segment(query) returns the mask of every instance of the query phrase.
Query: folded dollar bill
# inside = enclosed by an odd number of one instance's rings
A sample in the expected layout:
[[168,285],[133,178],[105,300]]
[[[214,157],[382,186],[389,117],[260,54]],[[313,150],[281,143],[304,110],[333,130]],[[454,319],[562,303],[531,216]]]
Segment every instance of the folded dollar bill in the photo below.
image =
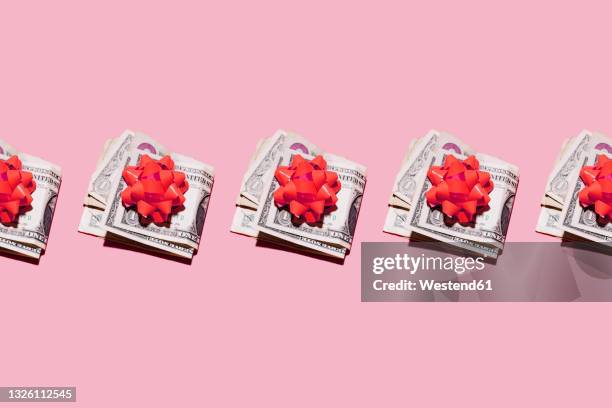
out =
[[21,170],[30,173],[35,183],[35,188],[31,194],[32,201],[28,207],[18,213],[12,221],[0,223],[0,250],[11,254],[35,259],[39,259],[46,249],[62,177],[61,167],[34,156],[19,151],[0,139],[0,160],[11,160],[11,157],[17,157],[21,165]]
[[[241,184],[240,193],[236,201],[236,209],[230,231],[307,252],[343,259],[350,250],[366,181],[366,167],[341,157],[327,153],[301,136],[290,132],[279,130],[271,137],[258,142]],[[290,165],[297,155],[307,160],[313,160],[317,156],[322,156],[326,162],[328,171],[336,173],[341,184],[333,211],[325,214],[320,222],[305,222],[296,219],[287,206],[276,205],[274,195],[281,185],[275,175],[277,167]]]
[[[169,152],[167,148],[144,134],[127,130],[118,138],[109,140],[105,143],[103,152],[91,177],[79,226],[80,232],[154,252],[184,258],[191,259],[198,250],[214,179],[214,171],[212,167],[187,156]],[[157,161],[166,155],[172,158],[175,170],[184,174],[189,186],[181,210],[171,215],[166,222],[161,223],[143,219],[135,206],[125,206],[121,194],[128,187],[122,171],[128,166],[136,166],[145,155]]]
[[612,159],[612,139],[601,133],[584,130],[577,136],[564,141],[547,181],[536,228],[537,232],[561,238],[568,241],[584,241],[593,242],[607,246],[612,246],[612,222],[601,222],[593,206],[582,206],[579,197],[580,191],[585,188],[585,184],[580,176],[581,170],[584,166],[594,166],[601,155]]
[[[450,246],[494,259],[501,253],[506,237],[519,179],[519,171],[517,167],[492,156],[478,153],[466,143],[448,133],[432,130],[426,136],[413,140],[410,144],[394,183],[383,230],[388,233],[408,237],[412,240],[437,241],[445,242]],[[474,221],[469,223],[451,222],[439,206],[429,206],[426,197],[427,193],[433,186],[428,177],[429,167],[442,165],[448,155],[452,155],[461,161],[472,155],[478,160],[481,170],[488,173],[494,184],[493,190],[489,194],[490,200],[487,210],[475,216]]]

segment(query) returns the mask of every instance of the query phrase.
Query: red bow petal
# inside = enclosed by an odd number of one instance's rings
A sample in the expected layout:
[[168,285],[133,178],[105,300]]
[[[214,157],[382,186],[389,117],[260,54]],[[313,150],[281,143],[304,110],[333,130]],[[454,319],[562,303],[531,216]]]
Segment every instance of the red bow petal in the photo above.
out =
[[166,200],[165,201],[161,201],[156,203],[155,206],[159,213],[161,213],[164,217],[164,219],[167,219],[168,215],[171,213],[172,209],[172,201]]
[[177,184],[173,184],[169,186],[164,195],[164,199],[166,200],[170,200],[172,202],[179,199],[182,195],[182,194],[176,185]]
[[315,214],[318,218],[323,214],[325,206],[325,201],[321,200],[317,201],[315,201],[311,203],[310,203],[309,207]]
[[313,170],[312,173],[312,180],[316,189],[320,189],[323,185],[327,183],[326,171],[322,170]]
[[340,182],[338,179],[338,174],[334,172],[326,171],[325,172],[326,185],[331,186],[336,194],[340,189]]
[[286,185],[291,179],[292,176],[294,172],[294,170],[290,170],[287,166],[283,166],[276,169],[275,176],[276,178],[282,186]]
[[321,187],[317,194],[315,198],[317,200],[321,200],[326,201],[331,198],[334,194],[331,188],[326,184],[322,186]]
[[429,204],[433,206],[439,205],[440,203],[437,198],[437,188],[433,187],[427,191],[426,194],[426,199]]
[[469,200],[474,200],[479,201],[483,199],[484,199],[487,194],[484,188],[481,184],[476,184],[472,189],[468,197]]
[[186,175],[184,173],[180,172],[174,172],[174,183],[183,194],[188,188],[188,183],[186,179]]
[[284,199],[285,199],[287,203],[293,200],[297,200],[298,193],[297,188],[294,182],[290,181],[285,187],[284,192]]
[[450,217],[454,216],[459,210],[459,207],[452,202],[448,200],[444,200],[442,203],[442,211]]
[[599,200],[597,201],[596,201],[594,206],[595,208],[596,213],[597,213],[603,217],[609,216],[612,212],[612,206],[600,200]]
[[471,218],[469,215],[464,212],[460,211],[462,212],[458,212],[456,217],[459,222],[460,223],[464,223],[462,224],[469,223],[471,219]]
[[296,200],[292,200],[289,204],[290,208],[290,212],[294,215],[298,217],[305,213],[308,209],[305,205]]
[[477,202],[473,200],[471,201],[467,201],[462,204],[462,208],[470,217],[476,214],[477,208]]
[[440,183],[444,178],[447,172],[447,170],[441,167],[436,166],[432,166],[429,170],[428,173],[428,177],[433,184],[436,185]]
[[318,170],[325,170],[327,166],[327,164],[323,157],[321,155],[317,155],[310,163]]
[[315,223],[319,221],[320,220],[320,216],[319,216],[314,213],[310,211],[306,211],[308,212],[304,213],[303,217],[307,223]]
[[163,166],[165,170],[173,170],[174,168],[174,163],[172,159],[169,155],[167,155],[163,157],[157,162],[162,166]]
[[436,190],[432,189],[430,190],[434,190],[436,197],[436,201],[441,202],[450,198],[450,190],[449,185],[445,181],[441,181],[439,185],[438,185]]
[[127,167],[123,172],[123,177],[127,184],[131,185],[137,182],[142,172],[142,170],[134,167]]

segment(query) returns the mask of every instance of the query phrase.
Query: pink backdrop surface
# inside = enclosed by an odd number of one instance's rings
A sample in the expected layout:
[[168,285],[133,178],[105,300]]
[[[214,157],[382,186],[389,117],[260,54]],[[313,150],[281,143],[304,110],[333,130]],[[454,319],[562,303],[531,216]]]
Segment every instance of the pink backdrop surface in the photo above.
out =
[[[578,7],[554,2],[517,2],[504,6],[483,2],[301,2],[169,2],[164,6],[135,2],[8,2],[0,7],[0,136],[25,151],[60,164],[65,172],[47,253],[38,266],[0,257],[0,304],[2,327],[0,346],[0,385],[77,385],[79,406],[443,406],[598,406],[609,400],[609,304],[360,304],[360,241],[402,241],[382,232],[387,197],[409,141],[433,128],[450,131],[483,152],[496,155],[521,167],[521,180],[509,232],[509,241],[548,240],[534,231],[545,180],[562,141],[586,128],[612,134],[609,5],[582,1]],[[352,252],[344,266],[255,245],[255,241],[229,232],[238,186],[258,138],[269,136],[279,127],[298,132],[324,148],[369,166],[369,176]],[[126,127],[146,132],[175,151],[187,153],[215,166],[217,174],[200,251],[191,266],[125,250],[104,247],[101,240],[77,233],[82,199],[105,138],[118,136]]]

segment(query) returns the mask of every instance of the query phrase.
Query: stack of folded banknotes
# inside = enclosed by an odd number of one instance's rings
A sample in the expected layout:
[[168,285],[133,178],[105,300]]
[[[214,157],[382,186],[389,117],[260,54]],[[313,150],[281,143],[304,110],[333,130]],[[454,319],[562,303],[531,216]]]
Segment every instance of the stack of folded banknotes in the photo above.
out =
[[[171,153],[162,145],[144,134],[127,130],[117,138],[106,141],[102,155],[90,180],[79,227],[80,232],[104,238],[115,242],[172,256],[191,259],[198,250],[214,178],[213,167],[177,153]],[[126,166],[135,166],[144,154],[156,160],[168,155],[173,159],[176,170],[184,173],[189,184],[189,188],[185,194],[184,209],[170,217],[166,223],[144,222],[135,208],[123,206],[121,194],[127,187],[122,174]]]
[[[259,141],[243,179],[231,228],[233,232],[257,238],[271,243],[285,246],[307,252],[343,259],[350,250],[366,181],[366,167],[341,157],[324,152],[312,143],[300,136],[290,132],[279,130],[274,136]],[[274,203],[274,193],[279,187],[279,183],[275,176],[276,169],[280,166],[287,166],[298,153],[308,161],[321,154],[327,163],[327,169],[337,173],[342,186],[337,196],[338,200],[334,211],[324,216],[321,222],[315,225],[306,222],[296,223],[287,208],[279,207]]]
[[16,255],[37,259],[45,252],[62,177],[61,167],[34,156],[19,152],[8,144],[0,140],[0,160],[7,160],[13,156],[17,156],[21,164],[23,171],[31,173],[36,186],[31,195],[32,201],[27,211],[19,214],[12,222],[0,223],[0,250]]
[[612,160],[612,139],[602,134],[585,130],[577,136],[565,141],[557,158],[553,169],[548,178],[539,216],[536,231],[542,233],[562,238],[569,241],[587,241],[599,243],[608,246],[612,245],[612,222],[601,222],[593,206],[582,206],[579,197],[581,190],[585,188],[585,184],[580,176],[581,170],[584,166],[594,166],[602,155]]
[[[396,177],[383,231],[416,240],[429,241],[439,241],[469,252],[496,259],[503,249],[519,179],[519,171],[517,167],[502,160],[485,154],[476,153],[474,149],[462,141],[448,133],[432,130],[424,137],[411,141],[400,170]],[[428,206],[425,193],[433,186],[427,175],[431,166],[440,166],[450,153],[460,160],[474,154],[480,165],[480,169],[489,173],[495,187],[490,194],[489,209],[476,216],[473,223],[466,225],[457,222],[449,224],[440,208]]]

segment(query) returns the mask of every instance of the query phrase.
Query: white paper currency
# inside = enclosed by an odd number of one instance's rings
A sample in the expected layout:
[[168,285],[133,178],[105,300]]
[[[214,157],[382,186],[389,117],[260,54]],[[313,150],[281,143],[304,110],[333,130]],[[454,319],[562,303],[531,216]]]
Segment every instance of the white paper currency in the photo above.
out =
[[136,165],[144,153],[156,160],[169,153],[166,148],[148,136],[136,132],[126,131],[118,138],[106,143],[104,152],[92,177],[79,226],[80,232],[117,241],[125,244],[148,248],[153,251],[190,259],[198,249],[214,180],[214,171],[212,167],[189,157],[175,153],[171,154],[176,170],[185,173],[189,188],[185,194],[185,203],[183,209],[170,217],[169,222],[160,225],[142,219],[133,207],[127,208],[122,204],[121,193],[127,186],[121,174],[126,165]]
[[61,183],[62,172],[60,167],[37,157],[20,152],[4,142],[0,140],[1,159],[6,160],[11,155],[17,155],[22,163],[22,170],[31,172],[37,187],[32,194],[32,201],[31,208],[18,216],[15,222],[8,224],[0,223],[0,247],[18,254],[38,259],[46,248]]
[[[441,241],[471,252],[495,258],[503,248],[507,232],[519,178],[519,172],[517,167],[492,156],[475,153],[471,147],[452,135],[437,131],[430,131],[426,136],[413,142],[395,181],[384,226],[383,231],[417,240],[421,239]],[[432,208],[427,205],[425,194],[432,186],[427,177],[427,171],[433,165],[442,165],[447,154],[452,154],[461,159],[474,154],[479,161],[481,170],[489,172],[495,187],[489,195],[491,199],[488,210],[477,216],[474,223],[466,226],[458,223],[449,223],[439,208]]]
[[[350,250],[365,186],[366,178],[366,171],[365,167],[346,160],[339,160],[329,155],[323,155],[327,162],[327,169],[337,173],[342,186],[337,195],[338,199],[336,210],[325,216],[321,224],[313,225],[303,222],[298,224],[292,221],[292,214],[285,208],[279,208],[274,204],[273,193],[280,186],[277,180],[273,179],[268,188],[263,202],[255,216],[256,224],[255,228],[259,231],[306,247],[320,251],[332,256],[343,257],[345,252],[340,249]],[[293,156],[287,149],[273,168],[289,165]],[[303,156],[309,161],[313,156]]]
[[247,199],[256,205],[260,203],[261,198],[274,175],[275,163],[277,163],[280,153],[284,150],[294,151],[301,154],[315,156],[322,153],[317,147],[299,135],[281,130],[279,130],[270,138],[265,140],[258,145],[259,155],[253,159],[243,178],[240,192],[240,196]]
[[579,204],[578,194],[585,186],[579,175],[581,168],[585,165],[593,165],[599,155],[606,155],[612,158],[612,140],[603,134],[584,130],[579,135],[564,142],[547,182],[541,208],[535,231],[569,240],[585,240],[605,244],[612,242],[612,225],[608,223],[604,225],[598,223],[596,214],[592,208],[584,208]]
[[396,177],[393,188],[393,195],[410,205],[418,189],[418,179],[428,168],[428,164],[431,160],[431,157],[439,151],[443,151],[454,154],[467,156],[475,153],[473,149],[467,144],[455,137],[447,133],[432,130],[425,136],[413,142],[407,155]]
[[[609,244],[612,243],[612,223],[608,222],[602,225],[598,224],[597,215],[593,208],[581,206],[578,195],[585,185],[579,176],[579,172],[574,172],[568,179],[569,189],[560,218],[560,229],[568,233],[581,237],[590,241]],[[580,167],[594,165],[599,154],[604,154],[601,150],[593,149],[584,155]]]
[[106,203],[116,178],[121,177],[122,168],[120,164],[124,162],[126,153],[131,150],[138,150],[153,155],[165,156],[169,153],[165,147],[144,134],[127,130],[119,137],[112,141],[105,150],[105,152],[91,178],[88,188],[88,195],[102,204]]
[[[315,253],[344,259],[351,246],[366,180],[366,168],[342,157],[323,152],[313,144],[298,135],[279,130],[274,136],[259,143],[255,154],[244,177],[230,231]],[[280,165],[288,165],[294,154],[299,154],[308,160],[321,153],[327,162],[328,170],[336,172],[342,185],[335,210],[325,216],[322,222],[314,225],[294,220],[289,211],[284,208],[279,208],[274,204],[273,193],[280,186],[274,176],[275,169]]]

